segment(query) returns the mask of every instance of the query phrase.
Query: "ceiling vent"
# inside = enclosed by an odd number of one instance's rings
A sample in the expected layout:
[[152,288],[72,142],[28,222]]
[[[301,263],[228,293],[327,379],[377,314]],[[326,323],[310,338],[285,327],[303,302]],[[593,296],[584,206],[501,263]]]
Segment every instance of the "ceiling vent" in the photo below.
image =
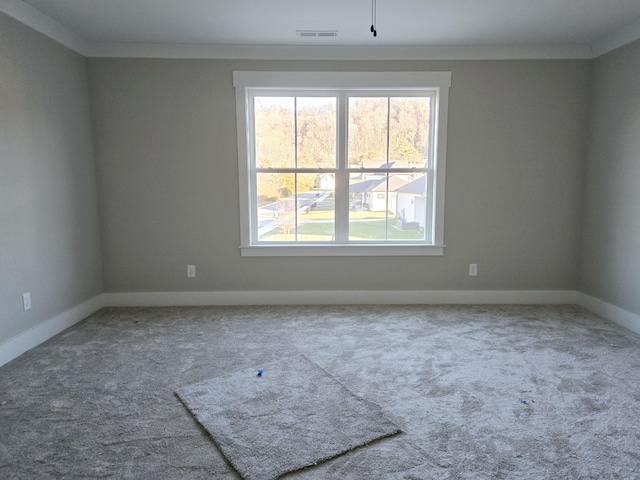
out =
[[338,34],[338,30],[296,30],[296,35],[300,37],[312,37],[316,38],[329,37],[336,37]]

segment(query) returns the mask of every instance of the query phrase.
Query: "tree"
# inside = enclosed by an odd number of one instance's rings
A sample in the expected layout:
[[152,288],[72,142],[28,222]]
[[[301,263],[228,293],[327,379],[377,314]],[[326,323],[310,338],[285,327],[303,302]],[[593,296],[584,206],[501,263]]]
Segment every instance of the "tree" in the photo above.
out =
[[394,137],[391,145],[389,154],[390,160],[406,160],[410,163],[422,163],[422,155],[405,137],[399,136]]
[[[336,111],[335,101],[328,100],[324,104],[301,96],[296,102],[294,97],[262,98],[256,99],[255,112],[256,164],[262,168],[334,168],[336,161]],[[380,160],[380,164],[395,160],[407,160],[411,163],[421,163],[426,150],[429,136],[430,97],[350,97],[349,105],[348,163],[352,166],[362,165],[365,159]],[[277,198],[277,189],[287,185],[291,192],[296,191],[294,179],[273,177],[270,181],[265,181],[264,191],[272,198]],[[307,191],[314,185],[315,177],[308,179],[298,174],[297,192]],[[267,188],[267,183],[273,183],[271,187]]]
[[278,223],[284,234],[286,240],[296,226],[296,215],[297,207],[295,199],[291,198],[286,198],[278,202],[279,206],[278,210],[279,214],[278,219]]

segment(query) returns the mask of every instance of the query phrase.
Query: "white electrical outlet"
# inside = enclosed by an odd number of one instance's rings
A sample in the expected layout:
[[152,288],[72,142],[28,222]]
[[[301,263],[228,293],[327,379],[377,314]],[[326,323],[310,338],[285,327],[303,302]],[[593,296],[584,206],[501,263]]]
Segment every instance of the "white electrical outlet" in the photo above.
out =
[[477,276],[477,264],[469,264],[469,276]]
[[187,277],[191,278],[196,277],[196,266],[194,265],[187,265]]
[[30,292],[29,292],[22,295],[23,301],[23,307],[24,311],[31,309],[31,303]]

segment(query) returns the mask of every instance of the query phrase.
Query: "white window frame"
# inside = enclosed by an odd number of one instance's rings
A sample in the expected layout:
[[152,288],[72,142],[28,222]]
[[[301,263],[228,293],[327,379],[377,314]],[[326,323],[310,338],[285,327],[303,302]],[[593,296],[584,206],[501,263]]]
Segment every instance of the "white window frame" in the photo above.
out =
[[[241,256],[442,256],[444,252],[444,212],[448,103],[451,72],[283,72],[233,71],[233,82],[236,93],[236,102],[241,234]],[[254,152],[252,125],[252,99],[257,91],[273,92],[275,90],[287,95],[289,91],[316,91],[347,90],[379,91],[382,95],[401,92],[433,91],[436,132],[432,137],[434,182],[433,205],[429,213],[434,216],[431,242],[401,241],[332,243],[288,242],[258,242],[255,233],[256,229],[252,228],[255,188],[252,188],[255,168],[251,152]],[[346,120],[346,112],[342,112],[338,104],[337,135],[339,149],[337,170],[347,171],[346,148],[346,129],[342,125]],[[346,214],[337,210],[349,207],[336,205],[336,217]]]

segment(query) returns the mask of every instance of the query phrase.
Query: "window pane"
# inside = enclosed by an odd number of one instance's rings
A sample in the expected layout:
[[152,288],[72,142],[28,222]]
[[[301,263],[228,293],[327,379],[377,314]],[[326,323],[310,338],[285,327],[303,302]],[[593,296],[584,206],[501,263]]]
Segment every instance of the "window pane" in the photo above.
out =
[[350,179],[349,232],[349,240],[419,240],[424,239],[424,229],[426,214],[426,199],[425,174],[418,175],[401,173],[395,174],[359,174],[351,173]]
[[336,97],[298,97],[296,102],[297,112],[297,122],[298,168],[335,168],[336,164]]
[[[330,242],[335,239],[335,183],[334,174],[297,174],[299,191],[298,199],[299,207],[297,235],[298,241]],[[309,182],[313,180],[313,188],[308,189]]]
[[364,173],[360,174],[352,173],[350,177],[349,198],[349,240],[385,240],[387,227],[387,174],[370,174]]
[[348,167],[383,168],[387,162],[388,126],[388,98],[358,97],[350,97],[348,103],[349,118],[348,145]]
[[334,174],[297,173],[265,173],[259,172],[257,176],[257,187],[258,237],[260,241],[286,242],[301,241],[333,241],[335,234],[335,198],[334,193],[335,185]]
[[260,168],[288,168],[295,167],[295,122],[294,97],[255,97],[255,132],[256,166]]
[[428,150],[430,107],[430,97],[399,98],[393,97],[390,100],[390,111],[389,128],[390,132],[389,163],[389,168],[424,168],[426,164],[425,160],[428,155]]
[[394,203],[395,219],[395,224],[389,230],[389,239],[422,240],[425,238],[425,224],[427,203],[426,186],[427,175],[423,174],[406,176],[401,174],[396,175],[401,177],[402,184],[395,189],[395,199]]
[[296,227],[295,174],[257,173],[257,186],[258,240],[263,241],[295,241]]

